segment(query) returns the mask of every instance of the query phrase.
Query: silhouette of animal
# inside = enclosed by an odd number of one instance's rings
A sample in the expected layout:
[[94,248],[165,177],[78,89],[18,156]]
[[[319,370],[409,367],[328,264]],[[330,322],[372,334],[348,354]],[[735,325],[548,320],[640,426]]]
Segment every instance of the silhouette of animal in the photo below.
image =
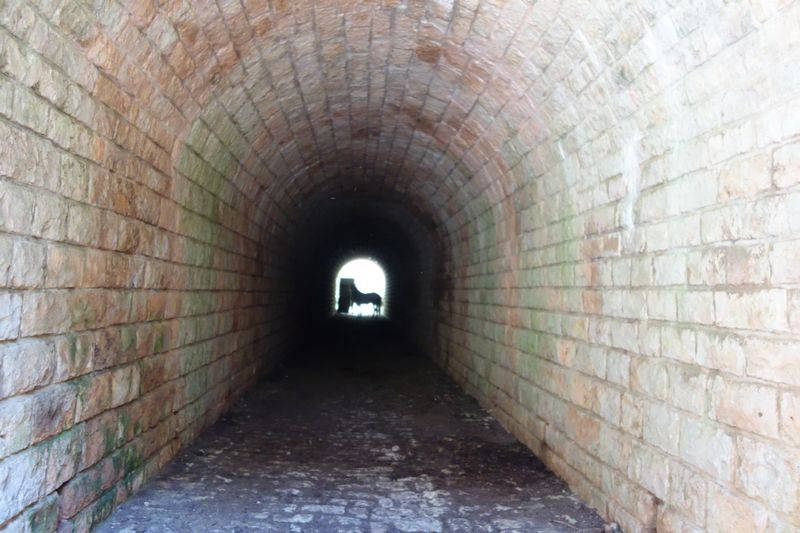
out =
[[351,286],[352,296],[352,304],[356,305],[367,304],[372,304],[374,314],[380,314],[382,303],[382,297],[376,293],[362,293],[353,285]]

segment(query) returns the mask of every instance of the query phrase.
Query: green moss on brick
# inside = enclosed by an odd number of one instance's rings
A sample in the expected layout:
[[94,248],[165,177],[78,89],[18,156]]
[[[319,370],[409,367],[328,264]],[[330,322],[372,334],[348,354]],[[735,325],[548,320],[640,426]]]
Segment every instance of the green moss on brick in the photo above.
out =
[[58,523],[58,516],[59,510],[57,498],[53,497],[33,509],[28,516],[28,523],[31,533],[48,533],[56,530]]
[[108,517],[113,509],[116,498],[116,488],[112,488],[104,493],[94,504],[91,513],[90,521],[92,526],[94,526]]

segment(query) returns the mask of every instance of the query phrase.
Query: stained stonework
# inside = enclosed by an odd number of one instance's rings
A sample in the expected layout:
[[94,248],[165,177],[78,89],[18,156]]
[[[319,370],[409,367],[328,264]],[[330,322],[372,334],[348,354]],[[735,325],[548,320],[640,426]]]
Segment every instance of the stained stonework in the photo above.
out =
[[590,2],[579,0],[389,0],[366,2],[334,0],[107,0],[5,0],[0,12],[0,530],[87,529],[151,477],[293,347],[298,334],[295,267],[309,260],[309,219],[334,220],[333,202],[397,205],[368,215],[392,218],[416,255],[417,278],[408,277],[406,309],[421,309],[410,333],[458,381],[599,513],[630,531],[790,531],[800,528],[800,274],[800,3],[793,1]]

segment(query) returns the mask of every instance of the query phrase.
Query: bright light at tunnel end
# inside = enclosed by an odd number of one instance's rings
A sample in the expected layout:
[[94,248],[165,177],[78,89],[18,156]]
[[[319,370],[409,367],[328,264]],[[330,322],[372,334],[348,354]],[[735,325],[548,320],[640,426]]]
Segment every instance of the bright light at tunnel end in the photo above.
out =
[[[384,271],[378,262],[369,258],[363,257],[350,260],[340,268],[335,278],[333,311],[336,312],[340,294],[340,279],[345,278],[353,278],[356,289],[363,293],[376,293],[382,298],[382,304],[379,315],[386,316],[386,279]],[[352,305],[347,314],[353,316],[374,316],[374,310],[372,304],[363,304],[361,305]]]

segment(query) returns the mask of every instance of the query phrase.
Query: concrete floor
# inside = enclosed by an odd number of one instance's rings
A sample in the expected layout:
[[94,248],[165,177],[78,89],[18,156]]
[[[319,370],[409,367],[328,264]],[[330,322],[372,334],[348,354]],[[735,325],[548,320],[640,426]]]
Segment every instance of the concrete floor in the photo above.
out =
[[335,346],[311,350],[281,368],[235,404],[234,408],[135,496],[121,506],[98,530],[102,532],[253,531],[465,531],[583,532],[602,531],[604,521],[584,505],[531,454],[427,359],[414,355],[399,343],[351,329]]

